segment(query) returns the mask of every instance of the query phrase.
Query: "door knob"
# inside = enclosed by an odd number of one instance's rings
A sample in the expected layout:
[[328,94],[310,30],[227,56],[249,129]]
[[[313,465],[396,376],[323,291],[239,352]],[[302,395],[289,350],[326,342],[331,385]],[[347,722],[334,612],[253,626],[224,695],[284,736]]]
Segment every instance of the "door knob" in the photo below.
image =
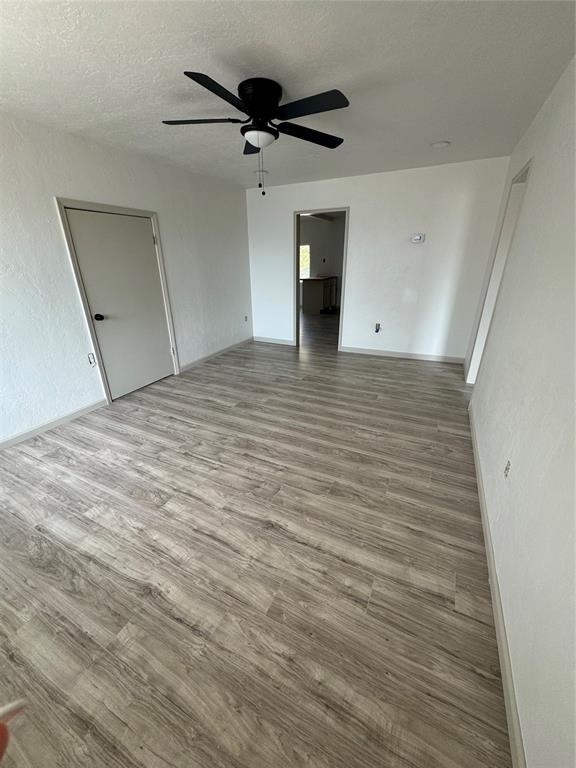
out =
[[105,319],[103,314],[97,313],[95,314],[94,315],[94,320],[99,321],[101,321]]

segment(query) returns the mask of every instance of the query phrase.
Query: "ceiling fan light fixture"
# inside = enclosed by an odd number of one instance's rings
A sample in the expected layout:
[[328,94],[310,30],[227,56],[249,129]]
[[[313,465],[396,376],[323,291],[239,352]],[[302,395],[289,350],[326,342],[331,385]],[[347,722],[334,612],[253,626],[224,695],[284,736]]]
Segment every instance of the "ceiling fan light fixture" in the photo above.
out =
[[261,149],[270,145],[278,138],[279,134],[276,130],[268,126],[257,126],[253,124],[243,126],[241,132],[247,142],[259,149]]
[[[326,148],[335,149],[343,143],[343,138],[312,129],[290,121],[295,118],[305,117],[348,107],[349,101],[340,90],[334,89],[280,105],[282,97],[282,88],[280,84],[268,78],[250,78],[239,83],[237,96],[206,74],[198,72],[185,71],[186,76],[242,113],[249,119],[231,118],[205,118],[162,121],[168,125],[205,125],[221,123],[242,123],[241,134],[245,138],[243,155],[259,154],[261,160],[263,148],[271,145],[282,134]],[[282,121],[276,124],[271,121]]]

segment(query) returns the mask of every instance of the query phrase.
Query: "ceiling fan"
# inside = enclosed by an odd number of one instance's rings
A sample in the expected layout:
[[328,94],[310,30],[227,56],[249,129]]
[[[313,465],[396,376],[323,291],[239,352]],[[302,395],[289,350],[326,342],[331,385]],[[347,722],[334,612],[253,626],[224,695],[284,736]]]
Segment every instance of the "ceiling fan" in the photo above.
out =
[[[265,78],[253,78],[245,80],[239,84],[237,97],[206,74],[194,72],[184,72],[186,76],[210,91],[247,116],[247,119],[229,118],[174,120],[162,121],[167,125],[182,125],[228,123],[242,124],[241,132],[245,140],[244,155],[258,153],[261,149],[273,143],[281,133],[328,148],[335,148],[344,142],[342,138],[286,121],[296,118],[342,108],[349,106],[349,100],[338,90],[331,90],[285,104],[281,105],[282,89],[278,82]],[[272,123],[273,119],[283,121],[278,123]]]

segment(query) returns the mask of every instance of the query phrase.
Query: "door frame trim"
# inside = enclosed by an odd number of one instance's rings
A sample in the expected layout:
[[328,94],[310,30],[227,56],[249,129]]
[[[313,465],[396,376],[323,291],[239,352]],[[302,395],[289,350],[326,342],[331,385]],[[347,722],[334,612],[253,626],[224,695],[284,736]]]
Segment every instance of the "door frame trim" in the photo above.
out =
[[[465,357],[464,364],[465,384],[474,385],[477,381],[483,356],[488,343],[493,318],[509,256],[513,246],[517,227],[524,203],[524,197],[527,191],[533,163],[532,156],[513,177],[505,190],[503,198],[503,205],[500,210],[496,230],[496,238],[491,249],[489,265],[486,272],[484,285],[467,351]],[[483,342],[479,346],[479,338],[482,322],[488,310],[487,305],[488,294],[492,281],[511,199],[514,186],[519,183],[523,176],[526,187],[516,217],[503,261],[502,269],[494,297],[490,314],[488,318],[488,325]],[[472,381],[469,381],[469,373],[473,363],[475,364],[476,370]],[[477,363],[474,359],[477,355],[479,359]]]
[[158,218],[156,212],[98,203],[55,197],[55,201],[62,230],[73,274],[96,360],[103,389],[108,404],[112,403],[111,394],[91,312],[89,306],[77,255],[74,246],[72,235],[66,214],[67,209],[83,210],[98,213],[107,213],[149,219],[151,223],[157,262],[173,363],[174,374],[180,373],[180,367],[171,306],[159,229]]

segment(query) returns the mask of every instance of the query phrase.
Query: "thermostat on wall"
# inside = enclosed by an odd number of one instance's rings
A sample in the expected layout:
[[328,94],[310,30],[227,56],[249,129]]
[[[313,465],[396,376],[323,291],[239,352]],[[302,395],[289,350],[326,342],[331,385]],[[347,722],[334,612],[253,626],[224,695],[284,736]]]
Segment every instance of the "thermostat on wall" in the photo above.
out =
[[423,243],[425,240],[426,235],[423,233],[414,233],[410,238],[410,242],[417,244]]

